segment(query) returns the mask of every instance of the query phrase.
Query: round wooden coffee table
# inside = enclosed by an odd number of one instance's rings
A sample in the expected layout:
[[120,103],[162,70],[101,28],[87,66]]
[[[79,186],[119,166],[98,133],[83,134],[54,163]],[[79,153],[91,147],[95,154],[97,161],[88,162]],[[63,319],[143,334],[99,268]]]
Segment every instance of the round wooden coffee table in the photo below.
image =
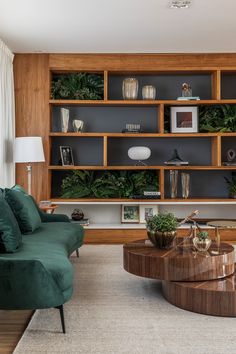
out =
[[220,243],[220,249],[214,242],[211,246],[208,252],[204,254],[195,251],[192,246],[186,246],[184,238],[177,238],[175,247],[168,250],[160,250],[156,248],[147,240],[134,242],[124,245],[124,269],[130,273],[143,277],[162,280],[163,293],[166,299],[172,304],[187,310],[211,315],[230,316],[236,316],[236,294],[234,270],[234,249],[231,245],[224,243]]

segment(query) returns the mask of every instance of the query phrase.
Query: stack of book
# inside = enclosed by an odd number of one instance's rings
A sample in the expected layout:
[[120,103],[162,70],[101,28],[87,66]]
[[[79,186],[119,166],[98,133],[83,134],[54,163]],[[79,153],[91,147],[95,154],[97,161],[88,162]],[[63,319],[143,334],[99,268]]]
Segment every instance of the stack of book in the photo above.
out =
[[73,223],[77,223],[82,226],[88,226],[90,222],[89,219],[90,218],[83,218],[85,219],[77,220],[72,220]]

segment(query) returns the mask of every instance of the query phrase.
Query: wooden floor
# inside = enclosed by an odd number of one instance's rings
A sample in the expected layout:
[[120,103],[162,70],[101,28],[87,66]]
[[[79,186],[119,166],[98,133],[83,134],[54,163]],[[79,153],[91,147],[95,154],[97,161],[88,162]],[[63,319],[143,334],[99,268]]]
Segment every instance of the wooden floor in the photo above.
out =
[[24,331],[34,311],[29,310],[23,311],[24,310],[14,311],[10,311],[0,310],[0,354],[11,354],[14,350]]

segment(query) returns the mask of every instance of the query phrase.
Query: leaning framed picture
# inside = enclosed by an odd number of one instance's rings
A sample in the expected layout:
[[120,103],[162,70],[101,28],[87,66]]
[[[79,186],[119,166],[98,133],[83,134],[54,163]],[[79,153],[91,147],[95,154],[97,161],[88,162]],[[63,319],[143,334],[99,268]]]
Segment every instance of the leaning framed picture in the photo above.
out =
[[124,223],[139,223],[139,205],[122,205],[121,208],[121,222]]
[[147,220],[157,214],[158,214],[158,205],[154,205],[144,204],[145,205],[140,205],[140,223],[146,223]]
[[73,156],[71,147],[69,146],[60,146],[60,152],[62,164],[62,166],[73,166],[74,164]]
[[189,106],[191,107],[184,106],[186,107],[171,107],[171,133],[197,133],[198,131],[198,107],[194,106]]

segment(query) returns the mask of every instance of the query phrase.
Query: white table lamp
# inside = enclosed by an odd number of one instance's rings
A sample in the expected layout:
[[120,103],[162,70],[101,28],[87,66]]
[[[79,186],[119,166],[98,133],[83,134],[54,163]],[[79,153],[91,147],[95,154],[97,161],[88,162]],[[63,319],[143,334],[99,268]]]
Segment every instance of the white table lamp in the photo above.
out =
[[43,149],[42,138],[40,137],[18,137],[15,139],[14,154],[14,159],[15,163],[27,163],[28,186],[28,193],[31,194],[31,181],[32,167],[29,163],[36,162],[45,162],[45,158]]

